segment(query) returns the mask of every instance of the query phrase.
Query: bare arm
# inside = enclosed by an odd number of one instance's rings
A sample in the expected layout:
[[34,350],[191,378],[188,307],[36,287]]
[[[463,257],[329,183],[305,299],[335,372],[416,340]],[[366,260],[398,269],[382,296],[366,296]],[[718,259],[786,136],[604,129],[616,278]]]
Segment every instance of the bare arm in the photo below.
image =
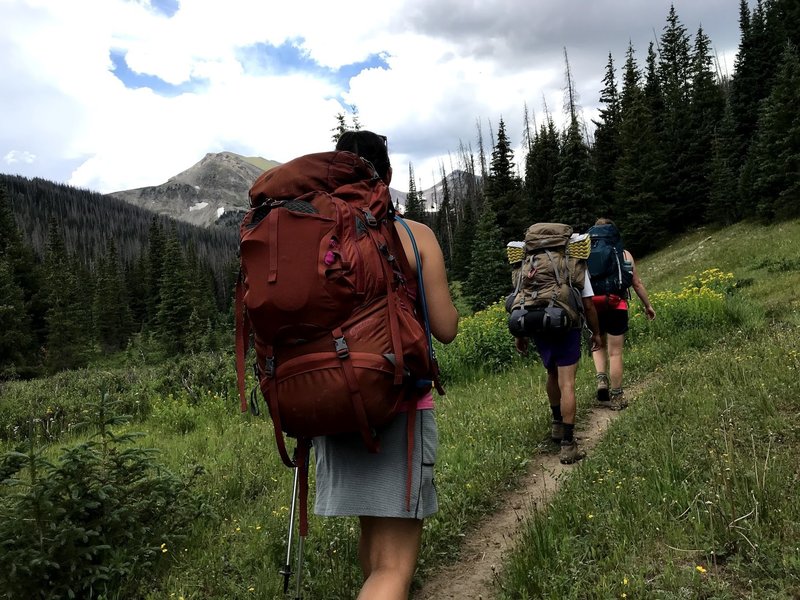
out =
[[[412,231],[419,251],[423,269],[423,279],[428,310],[428,314],[432,335],[441,342],[448,343],[455,339],[458,329],[458,314],[450,295],[443,254],[437,239],[431,230],[423,224],[405,219]],[[408,234],[403,226],[396,223],[396,228],[399,234],[409,261],[413,269],[417,268],[413,251]]]
[[647,318],[651,320],[655,318],[655,312],[649,300],[648,293],[645,286],[639,277],[635,262],[631,254],[626,250],[624,254],[625,259],[631,262],[632,267],[633,279],[632,286],[635,292],[640,299],[644,306]]
[[600,334],[600,330],[597,312],[593,301],[591,297],[581,297],[587,324],[592,333],[592,344],[591,351],[593,352],[602,349],[604,346],[603,338]]

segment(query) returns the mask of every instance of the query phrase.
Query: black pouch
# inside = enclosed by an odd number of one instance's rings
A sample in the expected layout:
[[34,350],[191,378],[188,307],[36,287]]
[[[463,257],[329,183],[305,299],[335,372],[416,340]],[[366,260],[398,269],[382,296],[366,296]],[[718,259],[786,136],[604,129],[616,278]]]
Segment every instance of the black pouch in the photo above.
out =
[[565,310],[557,306],[550,306],[531,310],[519,308],[511,312],[508,321],[509,332],[516,337],[529,337],[534,334],[566,332],[571,326],[569,317]]

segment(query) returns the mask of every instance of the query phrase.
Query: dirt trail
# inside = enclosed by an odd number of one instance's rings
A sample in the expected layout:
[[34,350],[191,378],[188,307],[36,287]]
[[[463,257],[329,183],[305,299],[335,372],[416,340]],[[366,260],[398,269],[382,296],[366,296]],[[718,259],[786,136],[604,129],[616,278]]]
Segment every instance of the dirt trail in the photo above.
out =
[[[562,475],[575,467],[559,463],[558,453],[536,455],[518,488],[506,493],[500,510],[486,517],[473,532],[468,533],[462,546],[459,561],[444,568],[426,581],[422,587],[413,595],[413,600],[487,600],[493,596],[493,580],[503,561],[504,555],[513,548],[518,530],[529,515],[540,507],[547,505],[551,498],[559,489]],[[577,423],[576,436],[582,449],[589,454],[601,438],[612,421],[624,413],[602,408],[593,408]],[[630,388],[625,394],[630,400],[635,392]]]

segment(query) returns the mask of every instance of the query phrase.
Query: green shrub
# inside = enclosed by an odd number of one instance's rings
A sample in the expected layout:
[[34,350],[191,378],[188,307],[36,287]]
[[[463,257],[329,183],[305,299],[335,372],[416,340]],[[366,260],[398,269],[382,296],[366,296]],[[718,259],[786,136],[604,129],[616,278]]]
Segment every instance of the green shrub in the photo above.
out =
[[195,480],[203,471],[198,466],[185,481],[157,464],[154,449],[127,446],[137,434],[115,434],[111,428],[127,419],[108,415],[106,411],[118,407],[105,398],[91,407],[98,416],[98,434],[92,439],[65,449],[56,462],[50,462],[31,443],[27,452],[8,452],[0,460],[0,577],[0,585],[9,598],[90,598],[125,597],[161,567],[178,541],[185,537],[195,520],[206,511],[201,497],[191,491]]
[[459,332],[455,340],[450,345],[443,345],[434,340],[434,345],[444,381],[467,381],[486,373],[498,373],[508,368],[518,360],[514,345],[514,339],[508,331],[507,322],[507,314],[502,303],[498,302],[471,316],[461,318],[459,324]]
[[2,391],[3,401],[0,405],[0,439],[11,440],[23,440],[32,435],[52,440],[79,427],[93,416],[89,414],[87,399],[106,391],[113,400],[118,402],[119,410],[139,419],[146,417],[150,411],[150,400],[153,395],[153,378],[149,370],[131,368],[111,371],[88,369],[61,372],[50,377],[28,381],[16,381],[5,384]]

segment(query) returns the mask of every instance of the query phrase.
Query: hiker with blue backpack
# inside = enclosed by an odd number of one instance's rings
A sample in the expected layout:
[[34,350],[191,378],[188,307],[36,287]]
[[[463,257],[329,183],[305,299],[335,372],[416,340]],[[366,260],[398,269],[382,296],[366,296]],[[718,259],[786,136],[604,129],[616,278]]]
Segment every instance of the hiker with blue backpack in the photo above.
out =
[[631,287],[642,302],[646,317],[651,320],[657,315],[650,302],[647,291],[638,274],[633,257],[624,247],[621,235],[614,222],[606,218],[601,218],[588,230],[592,247],[588,262],[590,279],[595,293],[593,301],[597,311],[600,330],[605,342],[605,348],[594,350],[592,354],[596,372],[596,392],[598,406],[614,410],[621,410],[627,407],[623,386],[623,351],[625,336],[629,326],[628,312]]

